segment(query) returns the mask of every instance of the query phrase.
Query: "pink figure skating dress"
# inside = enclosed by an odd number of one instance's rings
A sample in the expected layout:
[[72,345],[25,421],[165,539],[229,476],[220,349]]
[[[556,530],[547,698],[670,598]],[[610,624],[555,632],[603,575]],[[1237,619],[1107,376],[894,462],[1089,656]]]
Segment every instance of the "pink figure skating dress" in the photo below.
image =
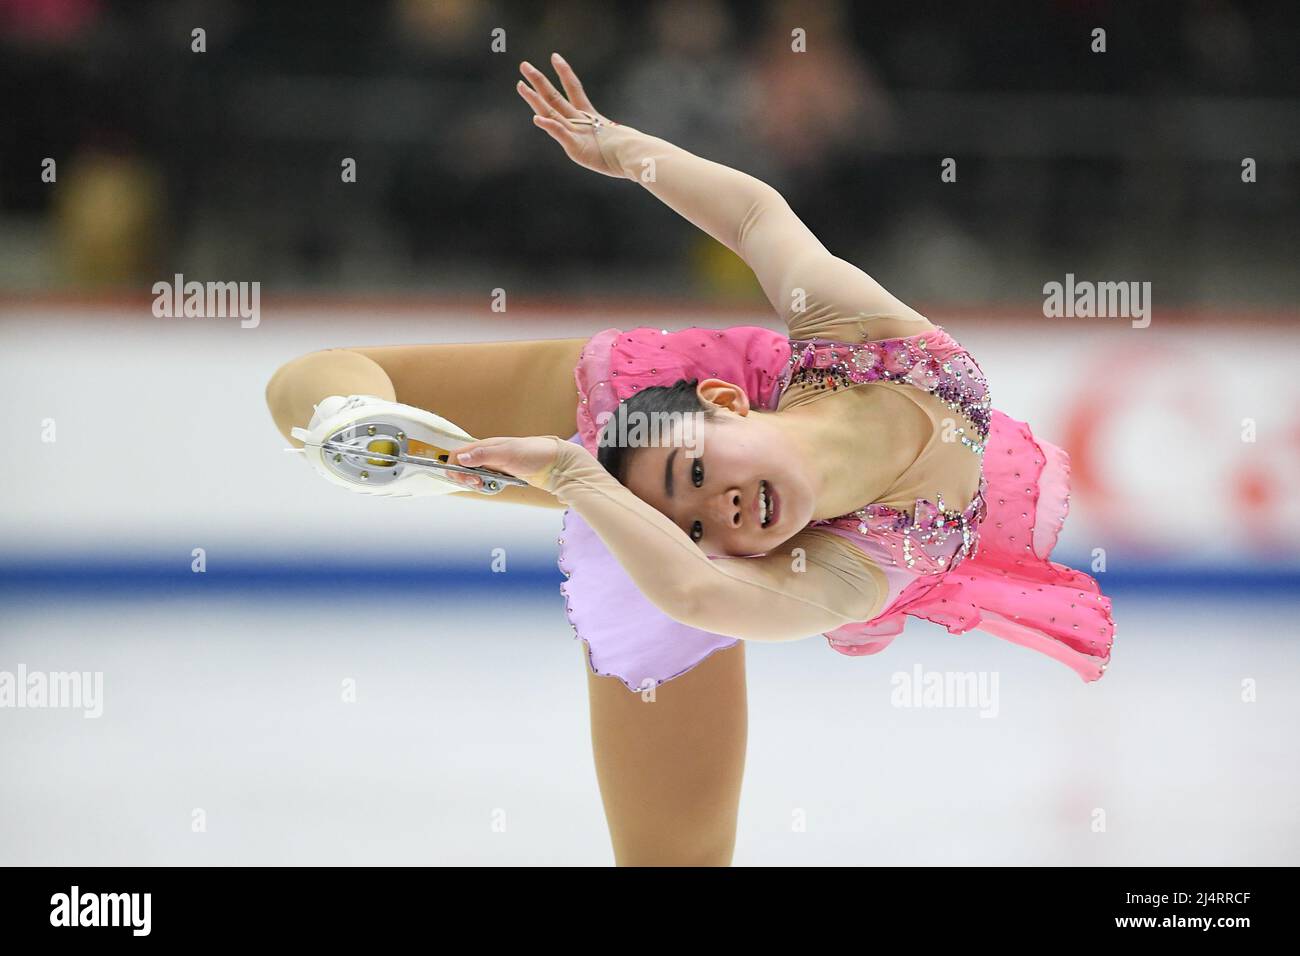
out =
[[[580,396],[577,433],[571,440],[595,454],[600,422],[622,401],[645,387],[713,376],[743,385],[755,408],[775,412],[787,391],[882,387],[921,390],[974,427],[957,429],[962,447],[982,458],[978,491],[963,510],[950,510],[940,496],[923,494],[928,478],[903,497],[912,507],[865,502],[857,511],[809,525],[850,542],[877,568],[887,590],[880,611],[867,620],[847,623],[823,634],[831,648],[850,657],[880,653],[903,630],[908,617],[931,621],[958,635],[976,629],[1043,653],[1069,666],[1086,681],[1099,679],[1109,661],[1114,630],[1110,603],[1091,576],[1050,560],[1069,507],[1069,459],[1063,450],[1034,436],[1028,426],[992,408],[987,381],[975,360],[940,326],[916,335],[851,343],[819,338],[793,339],[764,328],[692,329],[671,333],[654,328],[608,329],[591,338],[574,373]],[[568,578],[561,587],[575,636],[587,643],[589,664],[596,674],[616,676],[636,692],[681,675],[715,651],[735,645],[737,639],[678,623],[649,601],[579,513],[566,510],[558,565]]]
[[[1090,681],[1099,677],[1108,662],[1113,633],[1109,603],[1091,577],[1050,560],[1068,505],[1068,458],[1061,449],[1035,438],[1027,426],[991,408],[985,377],[972,357],[943,329],[903,303],[851,262],[829,252],[772,186],[626,125],[593,122],[590,129],[608,171],[638,185],[730,250],[749,266],[788,335],[757,327],[710,330],[609,329],[590,339],[575,371],[580,400],[576,436],[557,436],[554,464],[529,479],[569,507],[560,540],[567,613],[596,673],[617,676],[634,691],[672,679],[738,639],[780,642],[823,633],[833,649],[852,657],[878,653],[898,635],[909,617],[934,621],[956,634],[977,628],[1056,658]],[[636,497],[595,461],[599,426],[622,400],[645,388],[710,376],[744,386],[752,408],[777,413],[836,394],[834,414],[863,415],[864,428],[895,423],[894,412],[922,428],[916,407],[929,418],[928,445],[885,493],[848,514],[813,522],[790,539],[807,558],[805,573],[794,575],[786,554],[710,558],[670,519]],[[898,434],[916,434],[902,417]],[[961,511],[948,510],[941,488]]]

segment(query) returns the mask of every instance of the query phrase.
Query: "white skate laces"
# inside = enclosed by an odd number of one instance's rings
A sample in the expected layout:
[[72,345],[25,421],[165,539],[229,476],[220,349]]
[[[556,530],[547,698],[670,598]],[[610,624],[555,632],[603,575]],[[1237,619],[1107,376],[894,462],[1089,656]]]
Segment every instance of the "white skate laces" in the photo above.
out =
[[[333,483],[361,493],[402,497],[472,491],[495,495],[509,485],[526,485],[523,480],[488,469],[467,467],[451,463],[450,453],[474,440],[469,434],[451,422],[425,410],[367,395],[337,396],[328,396],[320,401],[307,428],[293,427],[291,435],[305,444],[301,450],[318,473]],[[482,486],[471,487],[447,477],[452,473],[476,475],[482,479]]]

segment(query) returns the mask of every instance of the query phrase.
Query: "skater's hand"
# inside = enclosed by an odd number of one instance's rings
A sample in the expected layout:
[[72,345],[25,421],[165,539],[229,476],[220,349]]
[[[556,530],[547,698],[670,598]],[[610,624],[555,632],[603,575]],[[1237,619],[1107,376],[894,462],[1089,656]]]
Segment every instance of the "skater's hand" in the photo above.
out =
[[[553,436],[539,437],[498,437],[484,439],[467,444],[454,452],[454,463],[467,467],[491,469],[524,479],[532,485],[543,487],[545,479],[555,462],[561,438]],[[476,476],[449,472],[454,479],[470,488],[482,487],[482,479]]]
[[571,66],[557,53],[552,53],[551,62],[559,77],[567,98],[559,92],[542,72],[526,61],[521,64],[521,72],[529,82],[518,81],[516,89],[535,111],[534,124],[543,129],[563,147],[568,157],[580,165],[602,174],[618,178],[625,177],[623,170],[604,156],[597,138],[607,135],[605,130],[597,130],[592,123],[593,117],[608,125],[617,125],[599,113],[589,99]]

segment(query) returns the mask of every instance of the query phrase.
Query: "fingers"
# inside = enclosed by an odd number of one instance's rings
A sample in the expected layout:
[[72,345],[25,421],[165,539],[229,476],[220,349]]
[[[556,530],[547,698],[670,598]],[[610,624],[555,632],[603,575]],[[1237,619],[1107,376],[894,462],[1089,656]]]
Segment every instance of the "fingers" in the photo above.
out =
[[557,110],[547,103],[544,97],[521,80],[517,82],[516,88],[522,97],[533,109],[536,115],[540,117],[556,119],[560,118]]
[[564,90],[570,102],[580,110],[585,110],[594,114],[598,112],[587,96],[578,77],[572,68],[560,54],[553,53],[551,59],[553,65],[557,72]]
[[496,437],[479,440],[455,450],[455,463],[466,467],[485,468],[507,471],[514,456],[515,446],[521,439],[514,437]]
[[517,90],[535,111],[534,123],[547,132],[567,149],[574,145],[575,133],[548,103],[537,92],[526,85],[523,81],[518,81]]
[[457,464],[474,464],[473,459],[484,459],[490,456],[491,450],[496,446],[507,444],[516,440],[510,437],[494,437],[468,442],[454,452]]
[[576,145],[574,132],[559,121],[534,115],[534,124],[548,133],[568,152],[570,156],[575,156]]
[[521,64],[521,72],[540,96],[549,110],[538,110],[539,115],[574,118],[580,118],[582,114],[577,108],[566,100],[543,73],[526,61]]
[[575,133],[555,115],[556,111],[535,91],[526,85],[523,81],[518,81],[517,90],[535,111],[534,124],[548,133],[568,151],[575,147]]
[[448,471],[447,475],[453,482],[464,486],[468,489],[477,489],[483,487],[483,479],[476,475],[470,475]]
[[[499,445],[509,442],[511,438],[497,437],[471,442],[454,451],[454,463],[467,467],[490,467],[490,462],[495,459],[495,451]],[[483,488],[484,482],[481,476],[449,471],[445,473],[451,480],[470,489]]]

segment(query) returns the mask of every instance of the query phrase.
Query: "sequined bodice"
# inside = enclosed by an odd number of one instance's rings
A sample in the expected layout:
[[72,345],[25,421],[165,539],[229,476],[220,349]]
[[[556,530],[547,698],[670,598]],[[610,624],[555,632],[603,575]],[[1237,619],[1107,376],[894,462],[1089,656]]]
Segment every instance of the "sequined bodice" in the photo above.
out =
[[[953,345],[932,351],[926,335],[859,343],[836,342],[822,339],[790,340],[791,354],[780,381],[781,393],[793,385],[832,390],[870,382],[897,382],[912,385],[939,399],[947,407],[962,414],[973,427],[973,434],[963,426],[954,431],[960,443],[982,459],[988,438],[991,415],[991,400],[986,379],[975,361],[943,332],[943,339]],[[877,502],[836,518],[812,521],[809,527],[834,526],[883,541],[896,563],[922,575],[946,572],[978,550],[978,524],[985,517],[987,483],[982,470],[978,490],[965,510],[947,509],[941,494],[916,500],[912,513]]]

